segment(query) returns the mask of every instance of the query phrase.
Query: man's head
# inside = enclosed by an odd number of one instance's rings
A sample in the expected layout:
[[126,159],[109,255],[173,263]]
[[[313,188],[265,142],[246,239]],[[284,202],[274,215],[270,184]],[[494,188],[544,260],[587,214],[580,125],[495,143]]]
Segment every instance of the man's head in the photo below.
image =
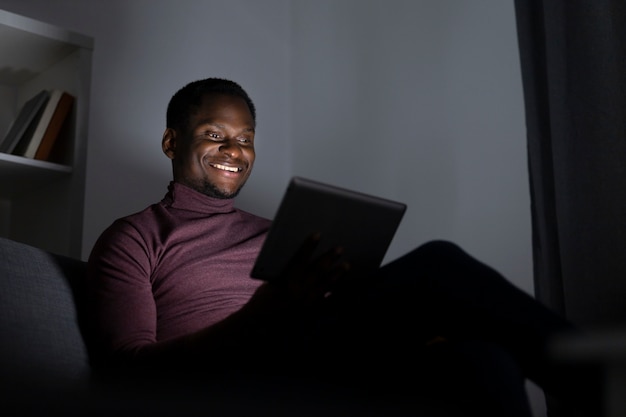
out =
[[215,77],[190,83],[177,92],[171,99],[167,109],[166,127],[162,143],[163,151],[172,161],[174,181],[181,183],[209,196],[220,198],[232,198],[236,196],[250,175],[255,158],[254,139],[256,120],[255,107],[248,95],[237,83]]

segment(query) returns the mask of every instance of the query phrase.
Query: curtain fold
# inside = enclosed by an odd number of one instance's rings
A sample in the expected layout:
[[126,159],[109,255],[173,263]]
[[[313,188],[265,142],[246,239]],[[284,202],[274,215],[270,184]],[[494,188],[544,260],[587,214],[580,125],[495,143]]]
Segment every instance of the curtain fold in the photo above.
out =
[[544,28],[543,8],[540,2],[529,1],[525,2],[516,1],[518,36],[524,93],[526,121],[529,180],[531,199],[531,211],[534,272],[534,285],[536,297],[559,312],[564,313],[563,288],[559,253],[558,226],[556,212],[554,175],[552,160],[552,146],[550,114],[550,103],[548,79],[546,34]]
[[622,0],[515,0],[515,5],[526,116],[528,158],[533,236],[533,253],[535,288],[537,298],[582,326],[598,326],[626,322],[626,2]]

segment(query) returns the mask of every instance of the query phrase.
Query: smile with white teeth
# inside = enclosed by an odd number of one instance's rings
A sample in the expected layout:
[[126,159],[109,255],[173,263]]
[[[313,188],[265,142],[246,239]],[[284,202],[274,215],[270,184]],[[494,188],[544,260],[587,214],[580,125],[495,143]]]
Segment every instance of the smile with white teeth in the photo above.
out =
[[243,170],[240,168],[235,167],[231,167],[219,164],[212,164],[213,167],[218,169],[227,171],[232,172],[239,172]]

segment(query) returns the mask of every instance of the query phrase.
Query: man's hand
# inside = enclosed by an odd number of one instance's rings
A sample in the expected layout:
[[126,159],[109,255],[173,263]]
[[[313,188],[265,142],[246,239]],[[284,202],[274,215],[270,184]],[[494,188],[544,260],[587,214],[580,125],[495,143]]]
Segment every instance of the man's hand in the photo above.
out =
[[342,247],[337,247],[313,259],[313,255],[320,239],[319,234],[315,234],[305,241],[288,263],[281,277],[274,282],[263,284],[256,292],[246,307],[255,309],[260,313],[269,313],[274,312],[282,314],[308,310],[323,301],[332,291],[335,285],[349,270],[349,264],[341,259],[343,252]]
[[344,249],[339,247],[334,248],[314,259],[313,254],[320,240],[320,234],[315,234],[306,240],[289,262],[281,278],[285,282],[290,299],[302,305],[306,305],[317,302],[330,294],[338,280],[349,270],[349,264],[340,260]]

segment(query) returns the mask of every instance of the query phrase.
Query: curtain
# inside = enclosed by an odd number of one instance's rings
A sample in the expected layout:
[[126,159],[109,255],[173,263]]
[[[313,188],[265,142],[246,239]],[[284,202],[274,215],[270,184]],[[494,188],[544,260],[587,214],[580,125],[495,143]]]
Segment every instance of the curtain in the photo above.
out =
[[[526,119],[529,180],[530,185],[535,295],[538,299],[583,327],[622,325],[626,323],[626,0],[514,0],[517,25]],[[550,397],[546,397],[548,416],[564,416],[575,414]]]
[[626,0],[515,0],[515,7],[525,103],[533,244],[534,281],[536,297],[581,326],[601,326],[626,323]]

